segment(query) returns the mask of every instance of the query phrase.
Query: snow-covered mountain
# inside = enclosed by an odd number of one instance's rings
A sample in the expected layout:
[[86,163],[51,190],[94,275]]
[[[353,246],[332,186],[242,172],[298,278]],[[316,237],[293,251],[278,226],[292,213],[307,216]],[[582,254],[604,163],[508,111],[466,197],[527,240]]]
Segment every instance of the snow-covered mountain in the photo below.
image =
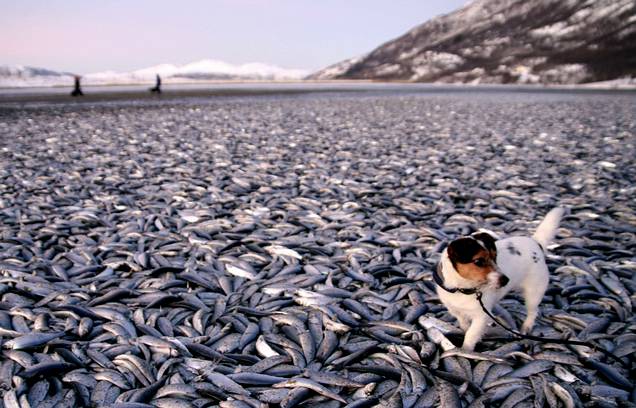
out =
[[15,65],[11,66],[0,66],[0,87],[21,87],[52,86],[64,84],[73,84],[73,74],[65,72],[58,72],[42,68]]
[[307,79],[316,80],[325,80],[337,78],[342,75],[346,73],[350,68],[361,61],[365,56],[360,56],[345,60],[329,66],[317,72],[313,73],[307,77]]
[[[156,75],[160,75],[164,83],[176,83],[191,82],[199,80],[262,80],[266,81],[297,80],[304,78],[308,72],[300,69],[288,69],[261,63],[252,63],[240,65],[234,65],[221,61],[207,59],[180,66],[171,64],[162,64],[129,72],[122,72],[106,71],[81,75],[83,85],[115,85],[149,83],[154,83]],[[72,85],[74,73],[58,72],[40,68],[21,66],[0,66],[0,87],[60,86]]]
[[632,0],[475,0],[464,7],[452,13],[432,19],[414,28],[402,36],[380,46],[353,63],[349,60],[333,65],[311,75],[313,79],[360,79],[455,83],[533,83],[570,84],[612,80],[616,78],[636,76],[636,2]]

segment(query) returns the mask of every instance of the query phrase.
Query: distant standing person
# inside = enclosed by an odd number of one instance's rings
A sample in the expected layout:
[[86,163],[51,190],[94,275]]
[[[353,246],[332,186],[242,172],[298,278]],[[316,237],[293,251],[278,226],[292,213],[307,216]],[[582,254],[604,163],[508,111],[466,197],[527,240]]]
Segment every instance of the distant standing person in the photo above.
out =
[[156,85],[152,88],[149,90],[153,93],[161,93],[161,79],[159,75],[157,73],[156,78]]
[[82,96],[84,95],[81,89],[80,82],[80,77],[81,76],[77,75],[73,78],[75,78],[74,86],[74,90],[71,93],[71,95],[75,97],[78,96]]

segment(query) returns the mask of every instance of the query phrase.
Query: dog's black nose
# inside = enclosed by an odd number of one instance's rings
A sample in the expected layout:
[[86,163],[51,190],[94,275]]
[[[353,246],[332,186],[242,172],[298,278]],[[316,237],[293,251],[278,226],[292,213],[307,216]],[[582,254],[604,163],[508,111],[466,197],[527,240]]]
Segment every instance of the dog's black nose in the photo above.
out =
[[503,275],[501,275],[499,279],[499,283],[500,287],[504,287],[509,281],[509,278],[507,276]]

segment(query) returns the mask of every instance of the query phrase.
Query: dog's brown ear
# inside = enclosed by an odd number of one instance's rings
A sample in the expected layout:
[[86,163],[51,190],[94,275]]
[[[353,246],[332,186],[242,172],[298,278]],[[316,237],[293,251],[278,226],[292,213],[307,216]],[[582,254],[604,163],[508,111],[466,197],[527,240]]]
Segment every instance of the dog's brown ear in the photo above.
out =
[[498,253],[497,252],[496,245],[495,243],[496,239],[491,235],[485,232],[479,232],[471,235],[474,239],[478,241],[490,252],[494,254]]
[[463,237],[465,238],[460,238],[453,241],[449,244],[447,251],[448,256],[451,262],[455,267],[457,263],[465,264],[472,262],[472,259],[482,248],[476,240],[470,237]]

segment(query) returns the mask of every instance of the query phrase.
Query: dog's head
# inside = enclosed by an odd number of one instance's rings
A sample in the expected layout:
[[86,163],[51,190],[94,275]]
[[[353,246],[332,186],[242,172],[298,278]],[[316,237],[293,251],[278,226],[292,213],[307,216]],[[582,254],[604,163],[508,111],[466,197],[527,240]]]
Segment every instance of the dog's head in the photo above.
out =
[[496,264],[497,251],[494,238],[489,234],[484,232],[479,232],[467,237],[463,237],[455,240],[450,243],[447,249],[448,258],[457,272],[462,278],[473,281],[480,285],[487,284],[491,284],[497,287],[502,287],[508,282],[508,278],[499,271]]

